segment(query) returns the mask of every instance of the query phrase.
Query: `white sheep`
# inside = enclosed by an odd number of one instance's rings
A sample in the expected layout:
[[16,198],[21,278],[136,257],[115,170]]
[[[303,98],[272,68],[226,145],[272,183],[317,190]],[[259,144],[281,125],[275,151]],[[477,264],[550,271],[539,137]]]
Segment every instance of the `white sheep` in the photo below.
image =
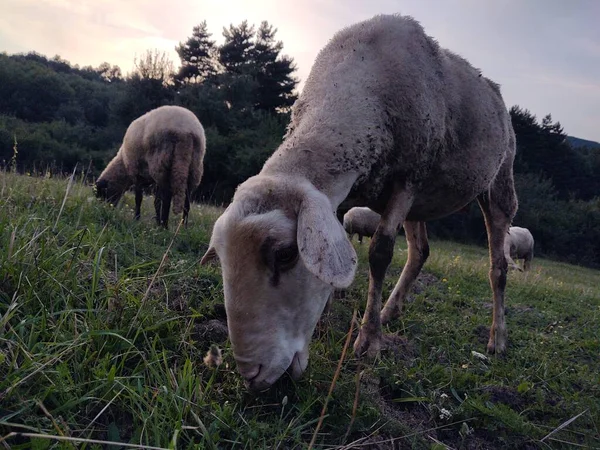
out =
[[204,129],[194,114],[186,108],[175,106],[163,106],[150,111],[134,120],[127,129],[121,146],[118,152],[99,177],[95,185],[96,195],[116,206],[122,196],[131,186],[135,186],[135,220],[139,219],[144,189],[152,185],[156,186],[154,203],[157,223],[168,228],[169,212],[172,200],[174,214],[179,215],[183,210],[183,218],[186,223],[190,207],[190,197],[201,181],[203,170],[203,161],[206,147]]
[[[534,253],[534,239],[530,231],[526,228],[513,226],[509,228],[507,235],[506,235],[504,247],[505,256],[510,267],[521,271],[524,270],[529,270]],[[524,261],[522,270],[514,260],[523,259]]]
[[349,235],[350,241],[356,233],[361,244],[363,236],[372,237],[375,233],[377,227],[381,216],[377,213],[366,207],[353,207],[343,217],[343,226],[345,230]]
[[[339,31],[319,53],[300,97],[293,107],[291,123],[283,143],[267,161],[259,174],[240,184],[229,207],[215,223],[208,251],[201,260],[203,264],[218,259],[221,263],[229,333],[238,369],[251,389],[264,389],[276,381],[287,369],[295,379],[303,373],[308,364],[308,347],[314,328],[333,289],[349,287],[354,278],[357,262],[355,251],[335,213],[339,206],[365,205],[383,215],[369,248],[370,280],[367,308],[354,349],[357,354],[376,355],[382,340],[381,322],[388,322],[400,313],[402,302],[429,254],[425,221],[449,215],[476,198],[485,216],[491,259],[490,281],[494,296],[493,319],[487,351],[503,352],[507,341],[503,306],[507,267],[503,252],[504,238],[517,208],[512,169],[515,151],[514,132],[498,86],[456,54],[443,49],[411,17],[381,15]],[[397,230],[403,223],[408,244],[408,260],[396,286],[380,316],[383,280],[392,257]]]

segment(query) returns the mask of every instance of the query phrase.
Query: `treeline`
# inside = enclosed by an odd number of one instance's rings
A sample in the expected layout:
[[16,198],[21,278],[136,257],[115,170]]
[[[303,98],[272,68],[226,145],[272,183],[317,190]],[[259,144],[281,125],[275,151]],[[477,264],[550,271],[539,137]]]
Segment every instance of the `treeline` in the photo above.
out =
[[[517,139],[517,153],[514,165],[515,181],[520,206],[512,224],[530,229],[536,241],[535,248],[536,254],[591,267],[600,267],[600,175],[600,149],[571,146],[563,129],[559,122],[553,122],[551,115],[547,115],[540,121],[527,110],[514,106],[509,110]],[[433,235],[443,238],[482,244],[486,242],[486,233],[481,213],[474,201],[466,210],[430,224],[429,228]]]
[[159,51],[148,51],[134,62],[135,69],[125,77],[118,67],[105,63],[97,67],[78,67],[58,57],[50,59],[35,53],[14,55],[0,54],[0,163],[6,165],[14,164],[20,172],[47,171],[69,173],[78,164],[93,176],[98,175],[118,149],[126,128],[135,118],[156,107],[168,104],[182,105],[193,111],[205,127],[208,145],[203,182],[197,195],[199,199],[221,203],[229,200],[238,184],[258,171],[264,161],[280,142],[289,119],[289,109],[296,98],[295,89],[298,81],[294,76],[295,66],[292,59],[282,54],[283,44],[276,40],[276,29],[265,21],[255,28],[244,21],[240,25],[223,28],[223,45],[217,45],[208,32],[206,21],[193,28],[192,36],[176,47],[181,67],[175,72],[173,62]]
[[[136,60],[131,74],[123,75],[119,67],[105,63],[97,67],[78,67],[58,57],[50,58],[34,53],[19,55],[0,54],[0,163],[23,172],[71,172],[76,165],[92,177],[97,175],[116,152],[126,128],[132,120],[151,109],[166,104],[179,104],[192,110],[204,125],[207,135],[206,170],[196,199],[220,204],[228,202],[238,184],[258,172],[266,159],[280,143],[289,119],[289,109],[297,97],[294,61],[283,54],[283,44],[275,39],[276,30],[265,21],[256,27],[244,22],[223,29],[223,43],[218,45],[207,30],[205,21],[194,28],[190,37],[175,48],[181,61],[177,72],[163,52],[149,51]],[[536,254],[600,268],[600,149],[570,146],[560,124],[549,115],[539,120],[528,111],[515,105],[510,112],[517,138],[518,151],[514,167],[520,208],[513,224],[529,228],[536,239]],[[483,244],[487,236],[478,207],[474,203],[463,211],[429,225],[430,234],[438,237]]]

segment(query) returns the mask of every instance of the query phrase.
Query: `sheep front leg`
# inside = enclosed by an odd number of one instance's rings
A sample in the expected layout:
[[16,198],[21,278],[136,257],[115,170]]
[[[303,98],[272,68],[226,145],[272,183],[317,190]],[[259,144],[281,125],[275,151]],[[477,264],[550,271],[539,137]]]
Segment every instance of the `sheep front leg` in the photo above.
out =
[[143,190],[141,185],[140,184],[136,184],[135,189],[135,209],[134,218],[135,220],[139,220],[141,215],[141,206],[143,198]]
[[427,236],[426,225],[424,222],[417,222],[405,221],[404,226],[408,247],[408,256],[406,264],[402,271],[400,278],[381,313],[381,320],[382,324],[386,324],[397,317],[401,314],[404,300],[408,292],[421,270],[429,255],[429,248]]
[[524,271],[526,271],[530,270],[531,266],[531,262],[533,258],[533,252],[531,252],[527,254],[524,259]]
[[511,254],[505,254],[505,256],[507,263],[508,267],[509,267],[514,270],[522,271],[521,267],[518,265],[510,255]]
[[156,214],[155,218],[158,226],[161,226],[161,217],[162,195],[162,189],[161,189],[157,186],[155,190],[155,196],[154,200],[155,214]]
[[403,223],[412,203],[413,196],[408,190],[397,188],[392,195],[370,244],[369,251],[369,262],[370,266],[368,300],[366,309],[359,334],[354,344],[354,351],[357,356],[365,355],[370,358],[374,357],[380,352],[382,335],[380,315],[382,290],[384,280],[387,269],[392,259],[398,227]]

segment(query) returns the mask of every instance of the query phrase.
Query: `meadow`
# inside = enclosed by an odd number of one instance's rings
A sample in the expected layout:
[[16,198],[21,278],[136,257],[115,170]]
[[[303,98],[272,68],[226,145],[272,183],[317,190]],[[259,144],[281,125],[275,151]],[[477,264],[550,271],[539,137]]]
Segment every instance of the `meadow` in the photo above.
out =
[[[5,171],[0,174],[0,446],[17,449],[74,448],[281,449],[310,447],[328,449],[374,448],[379,449],[600,448],[600,271],[534,257],[531,272],[509,272],[506,301],[509,342],[506,355],[486,355],[485,350],[491,319],[491,294],[487,277],[489,263],[486,248],[432,240],[431,253],[400,318],[385,328],[387,347],[375,361],[359,361],[344,347],[355,310],[359,320],[366,302],[368,238],[362,245],[354,242],[361,261],[354,284],[334,301],[315,329],[308,370],[297,383],[285,377],[262,395],[248,392],[237,372],[228,341],[219,266],[199,266],[214,222],[223,209],[193,204],[188,227],[179,227],[173,217],[168,231],[154,225],[152,199],[144,199],[141,222],[133,221],[133,198],[129,193],[117,209],[96,200],[82,173],[77,172],[72,179],[18,175]],[[400,238],[386,281],[384,297],[391,292],[406,258],[406,244]],[[223,361],[217,367],[204,364],[203,357],[215,345],[222,351]]]

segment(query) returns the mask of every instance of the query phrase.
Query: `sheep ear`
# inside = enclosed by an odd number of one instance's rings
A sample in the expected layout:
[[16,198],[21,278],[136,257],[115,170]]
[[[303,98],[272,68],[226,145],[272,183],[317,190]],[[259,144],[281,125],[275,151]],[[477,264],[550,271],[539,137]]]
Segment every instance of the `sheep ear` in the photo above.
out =
[[200,265],[205,265],[214,263],[218,262],[218,256],[214,247],[209,247],[209,248],[205,254],[202,258],[200,262]]
[[297,242],[301,258],[309,271],[318,278],[336,288],[346,288],[353,282],[357,264],[357,258],[354,248],[348,239],[342,226],[337,219],[332,209],[331,203],[327,197],[314,189],[304,198],[298,215],[297,236]]

